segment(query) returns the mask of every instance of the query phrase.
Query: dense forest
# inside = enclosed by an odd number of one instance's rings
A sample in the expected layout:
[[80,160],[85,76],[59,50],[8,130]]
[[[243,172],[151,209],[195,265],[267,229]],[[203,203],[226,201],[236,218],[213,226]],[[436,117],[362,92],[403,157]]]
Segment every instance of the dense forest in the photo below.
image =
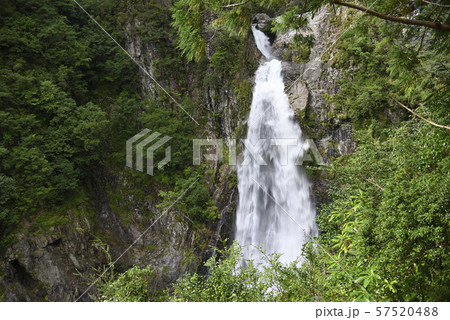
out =
[[[0,297],[4,300],[27,300],[10,292],[15,278],[8,271],[8,263],[31,279],[20,284],[32,291],[28,295],[38,300],[51,300],[44,280],[32,272],[26,272],[26,258],[11,258],[23,239],[50,238],[63,227],[82,228],[72,222],[86,220],[90,228],[85,238],[106,258],[86,266],[73,267],[69,274],[79,273],[79,292],[67,293],[66,300],[76,300],[82,292],[85,300],[106,301],[444,301],[450,300],[449,216],[450,174],[450,8],[444,1],[398,0],[359,1],[275,0],[182,0],[176,1],[4,0],[0,9],[0,255],[2,259]],[[263,267],[251,262],[241,268],[242,250],[231,233],[216,235],[217,225],[222,223],[227,199],[236,195],[236,174],[230,170],[227,157],[215,164],[192,165],[192,138],[242,138],[246,131],[245,121],[252,101],[252,78],[257,66],[250,28],[258,12],[274,18],[264,32],[274,38],[293,30],[309,29],[308,23],[321,9],[329,12],[329,28],[338,35],[321,54],[321,62],[340,72],[332,92],[323,92],[327,118],[321,122],[308,107],[295,118],[315,142],[342,125],[350,125],[355,148],[347,154],[323,154],[327,165],[305,164],[311,183],[322,185],[315,218],[321,234],[303,245],[303,263],[282,264],[278,255],[268,255]],[[129,263],[115,260],[135,239],[118,244],[120,235],[105,229],[96,204],[105,194],[110,209],[126,228],[135,224],[134,203],[151,203],[141,209],[140,232],[148,230],[160,212],[174,212],[174,219],[186,226],[192,239],[188,259],[175,278],[165,281],[161,269],[129,257]],[[171,137],[172,160],[152,176],[125,167],[125,141],[146,127]],[[297,34],[282,58],[297,64],[308,63],[315,38]],[[213,102],[223,100],[222,87],[235,99],[233,111],[212,110]],[[137,57],[136,38],[143,49],[151,51],[151,58]],[[164,157],[163,147],[154,157]],[[222,123],[229,121],[232,130]],[[159,249],[144,247],[142,251]]]

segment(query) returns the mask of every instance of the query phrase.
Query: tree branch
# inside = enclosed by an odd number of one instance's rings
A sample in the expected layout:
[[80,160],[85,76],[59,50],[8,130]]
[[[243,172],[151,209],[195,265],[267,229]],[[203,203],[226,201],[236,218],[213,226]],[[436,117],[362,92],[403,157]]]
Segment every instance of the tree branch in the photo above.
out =
[[433,5],[441,7],[450,8],[450,5],[444,5],[432,2],[426,1],[427,0],[423,0],[421,1],[432,5]]
[[365,178],[363,179],[375,186],[382,191],[384,191],[384,188],[379,185],[379,184],[375,182],[371,179],[367,179]]
[[412,110],[400,102],[396,99],[390,94],[388,95],[397,103],[404,108],[418,117],[423,120],[433,125],[434,126],[441,128],[446,128],[444,129],[450,130],[450,127],[448,126],[437,124],[423,117]]
[[353,3],[344,2],[340,0],[333,0],[333,3],[355,9],[372,15],[382,19],[399,23],[411,25],[424,26],[438,30],[450,32],[450,25],[443,24],[436,22],[421,20],[410,19],[399,17],[392,16],[381,13],[364,7],[357,4]]
[[445,88],[449,86],[447,85],[445,85],[433,91],[428,97],[421,101],[416,104],[420,104],[425,102],[429,100],[432,96],[440,91]]
[[[216,34],[219,28],[218,22],[217,25],[212,36],[208,41],[208,43],[212,41]],[[222,13],[223,10],[221,10],[219,14],[219,18],[218,16],[217,20],[220,20]]]
[[232,4],[224,6],[222,7],[225,8],[231,8],[239,6],[244,5],[250,1],[251,0],[248,0],[244,1],[240,3]]

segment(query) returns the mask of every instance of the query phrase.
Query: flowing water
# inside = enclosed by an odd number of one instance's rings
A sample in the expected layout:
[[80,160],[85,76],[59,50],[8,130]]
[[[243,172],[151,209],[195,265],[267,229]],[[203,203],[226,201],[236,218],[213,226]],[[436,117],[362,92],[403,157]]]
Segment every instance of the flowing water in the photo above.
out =
[[[272,57],[269,40],[262,32],[253,27],[253,32],[257,46],[265,58],[265,62],[260,65],[256,73],[252,104],[248,121],[247,145],[254,146],[252,153],[249,148],[245,148],[243,162],[238,165],[238,178],[239,200],[235,229],[235,238],[243,247],[244,260],[252,259],[261,262],[263,256],[258,247],[262,247],[266,254],[277,253],[282,254],[280,261],[288,264],[301,255],[302,245],[309,237],[317,235],[317,228],[314,221],[315,213],[310,197],[310,184],[305,174],[296,163],[309,147],[302,137],[301,129],[294,119],[294,113],[289,104],[289,100],[284,90],[284,85],[281,73],[281,62]],[[254,153],[261,155],[260,161],[255,161]],[[261,166],[261,160],[266,164]]]

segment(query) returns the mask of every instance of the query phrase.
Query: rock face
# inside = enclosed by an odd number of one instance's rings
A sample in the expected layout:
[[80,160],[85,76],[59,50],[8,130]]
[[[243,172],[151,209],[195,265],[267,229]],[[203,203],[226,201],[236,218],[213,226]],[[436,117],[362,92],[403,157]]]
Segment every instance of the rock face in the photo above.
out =
[[[313,138],[326,162],[330,162],[331,157],[352,153],[355,147],[355,143],[351,138],[351,126],[347,123],[336,118],[329,118],[333,110],[333,105],[325,101],[324,96],[328,94],[335,94],[339,91],[338,81],[342,74],[340,70],[332,67],[332,62],[335,50],[333,46],[343,30],[338,26],[330,23],[330,19],[333,13],[331,7],[323,6],[313,17],[306,15],[308,22],[306,29],[297,31],[291,30],[278,36],[274,41],[275,55],[279,57],[289,56],[290,46],[296,34],[300,34],[305,37],[312,35],[315,40],[310,48],[310,53],[306,62],[297,63],[290,61],[283,62],[283,74],[288,94],[291,100],[291,105],[299,116],[302,129]],[[346,10],[341,8],[337,14],[345,18]]]
[[271,28],[271,24],[274,19],[269,17],[267,14],[263,13],[259,13],[255,15],[253,19],[253,23],[256,27],[258,29],[264,32],[265,31],[266,31]]
[[[79,212],[67,211],[67,224],[38,230],[33,234],[29,234],[29,225],[25,224],[18,236],[18,241],[7,250],[0,264],[3,275],[1,283],[5,300],[10,301],[74,301],[88,288],[89,279],[93,280],[99,273],[94,269],[108,266],[109,262],[118,258],[114,268],[118,271],[124,271],[134,265],[144,266],[152,265],[159,276],[154,285],[159,289],[174,280],[183,272],[199,262],[187,257],[194,250],[193,246],[194,234],[185,222],[174,212],[166,213],[139,199],[131,199],[137,203],[130,212],[128,224],[117,212],[111,209],[110,200],[102,191],[98,190],[101,195],[92,200],[92,207],[83,207]],[[119,179],[117,188],[127,189],[126,181]],[[91,291],[79,299],[83,301],[90,301],[89,293],[96,293]]]
[[[275,55],[280,58],[292,57],[283,63],[283,75],[287,92],[294,110],[297,115],[304,134],[313,140],[325,162],[330,164],[332,157],[337,157],[354,152],[356,145],[352,138],[352,129],[350,123],[333,117],[333,104],[325,101],[325,96],[338,93],[339,88],[338,81],[342,75],[341,70],[333,68],[332,63],[335,52],[334,44],[344,30],[341,30],[340,24],[334,24],[330,21],[333,14],[332,8],[327,5],[321,8],[314,16],[304,15],[308,21],[307,27],[300,30],[292,30],[277,36],[273,44]],[[297,33],[303,37],[313,36],[313,43],[308,49],[310,50],[309,57],[302,62],[296,64],[292,44]],[[313,178],[313,194],[317,207],[325,200],[324,196],[327,182],[324,173],[318,173]],[[336,14],[345,20],[346,14],[346,9],[339,8]]]
[[304,82],[300,80],[299,80],[294,83],[291,86],[288,91],[288,95],[290,100],[291,106],[296,114],[298,114],[306,109],[308,102],[309,96],[309,92]]
[[[299,30],[290,30],[275,37],[273,43],[273,55],[282,60],[283,76],[287,93],[290,98],[291,105],[298,117],[304,133],[315,142],[325,162],[330,162],[331,157],[352,153],[356,146],[351,137],[351,126],[344,121],[329,117],[333,110],[333,105],[325,101],[324,95],[337,93],[339,89],[338,82],[342,74],[341,70],[331,67],[335,51],[334,45],[343,31],[338,24],[333,24],[330,20],[334,14],[331,6],[325,5],[312,17],[310,13],[304,15],[308,22],[306,27]],[[309,56],[302,62],[295,62],[295,55],[302,55],[302,52],[295,52],[292,47],[296,35],[313,38],[313,44],[303,50],[309,50]],[[277,20],[281,18],[271,18],[265,14],[256,14],[252,22],[261,30],[268,30],[273,20]],[[346,9],[338,8],[336,14],[342,18],[346,17]]]

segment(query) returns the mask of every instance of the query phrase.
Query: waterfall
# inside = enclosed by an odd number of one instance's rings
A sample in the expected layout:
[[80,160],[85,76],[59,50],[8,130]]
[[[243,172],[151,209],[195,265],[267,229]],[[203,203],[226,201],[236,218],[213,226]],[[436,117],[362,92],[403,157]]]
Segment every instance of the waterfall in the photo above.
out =
[[[302,138],[301,129],[294,119],[294,113],[289,104],[289,100],[284,90],[284,85],[281,73],[281,62],[272,57],[269,40],[264,33],[252,27],[253,34],[258,48],[266,59],[258,68],[255,79],[255,85],[249,118],[246,145],[254,146],[252,153],[247,146],[244,151],[244,161],[238,165],[238,180],[239,200],[235,228],[235,238],[243,247],[244,261],[251,259],[262,262],[262,255],[257,247],[261,247],[268,254],[277,253],[282,254],[280,261],[286,263],[296,260],[301,254],[302,246],[309,237],[317,235],[317,228],[315,224],[315,213],[310,197],[310,184],[305,174],[296,163],[298,157],[302,156],[310,146]],[[255,148],[266,165],[260,165],[261,161],[256,161]]]

